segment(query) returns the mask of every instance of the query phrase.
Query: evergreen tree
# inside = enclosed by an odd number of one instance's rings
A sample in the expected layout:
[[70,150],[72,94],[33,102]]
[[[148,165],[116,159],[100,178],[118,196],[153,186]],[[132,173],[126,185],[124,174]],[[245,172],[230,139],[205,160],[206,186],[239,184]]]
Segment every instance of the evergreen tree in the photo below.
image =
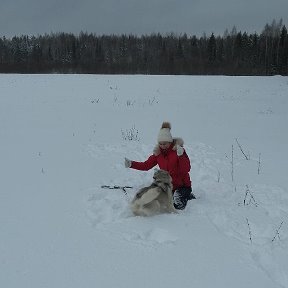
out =
[[10,39],[0,38],[0,72],[43,73],[55,72],[60,73],[99,73],[162,74],[203,74],[248,75],[273,75],[277,74],[288,75],[288,39],[287,30],[282,21],[274,21],[270,24],[266,24],[261,34],[249,34],[238,31],[234,26],[231,32],[225,31],[224,35],[215,37],[214,32],[207,38],[205,34],[199,38],[195,36],[169,34],[164,36],[160,34],[155,34],[138,36],[132,35],[104,35],[100,36],[81,32],[78,36],[66,33],[47,34],[36,37],[23,36]]

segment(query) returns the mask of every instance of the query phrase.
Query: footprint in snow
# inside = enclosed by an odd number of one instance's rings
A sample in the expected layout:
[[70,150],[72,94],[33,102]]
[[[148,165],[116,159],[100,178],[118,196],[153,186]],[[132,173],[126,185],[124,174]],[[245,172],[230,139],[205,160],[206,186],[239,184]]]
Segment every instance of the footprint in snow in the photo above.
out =
[[168,231],[164,229],[158,228],[151,228],[153,229],[149,229],[146,231],[126,234],[124,238],[128,241],[137,242],[141,243],[144,245],[150,245],[154,246],[156,245],[171,244],[175,243],[178,239],[178,237],[172,234]]

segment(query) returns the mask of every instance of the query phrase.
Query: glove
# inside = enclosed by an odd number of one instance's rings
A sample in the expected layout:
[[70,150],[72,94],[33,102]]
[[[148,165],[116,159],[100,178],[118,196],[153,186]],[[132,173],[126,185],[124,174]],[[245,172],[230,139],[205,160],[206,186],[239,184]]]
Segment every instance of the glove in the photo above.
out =
[[125,166],[126,168],[130,168],[132,164],[132,161],[126,158],[125,159]]
[[179,145],[177,145],[176,148],[177,156],[182,156],[184,152],[184,148]]

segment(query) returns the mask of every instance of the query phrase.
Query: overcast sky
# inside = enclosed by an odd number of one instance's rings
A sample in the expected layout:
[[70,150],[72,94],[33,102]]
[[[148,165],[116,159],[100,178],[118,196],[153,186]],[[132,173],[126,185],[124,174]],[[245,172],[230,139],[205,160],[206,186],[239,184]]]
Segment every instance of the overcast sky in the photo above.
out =
[[200,36],[205,33],[209,36],[212,32],[217,35],[222,35],[227,28],[230,32],[235,24],[237,31],[252,33],[256,32],[260,33],[264,27],[266,23],[272,23],[273,18],[278,22],[282,17],[284,25],[288,26],[288,0],[80,0],[0,0],[0,37],[4,36],[9,37],[16,35],[35,35],[53,32],[71,32],[77,34],[82,31],[100,34],[133,34],[168,33],[172,32]]

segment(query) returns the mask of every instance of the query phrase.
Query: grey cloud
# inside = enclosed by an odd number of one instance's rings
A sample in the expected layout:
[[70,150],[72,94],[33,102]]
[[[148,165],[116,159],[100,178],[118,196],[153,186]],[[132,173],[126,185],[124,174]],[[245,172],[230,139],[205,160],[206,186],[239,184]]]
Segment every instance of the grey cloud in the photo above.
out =
[[210,33],[221,34],[227,29],[231,30],[234,25],[241,31],[254,32],[260,32],[266,23],[271,23],[273,19],[283,18],[284,24],[288,24],[288,0],[241,0],[146,0],[84,0],[80,1],[72,0],[52,0],[48,1],[40,0],[0,0],[0,36],[10,36],[22,34],[34,35],[55,32],[68,32],[77,33],[84,31],[99,34],[134,34],[167,33],[171,32],[201,35],[205,32],[209,35]]

